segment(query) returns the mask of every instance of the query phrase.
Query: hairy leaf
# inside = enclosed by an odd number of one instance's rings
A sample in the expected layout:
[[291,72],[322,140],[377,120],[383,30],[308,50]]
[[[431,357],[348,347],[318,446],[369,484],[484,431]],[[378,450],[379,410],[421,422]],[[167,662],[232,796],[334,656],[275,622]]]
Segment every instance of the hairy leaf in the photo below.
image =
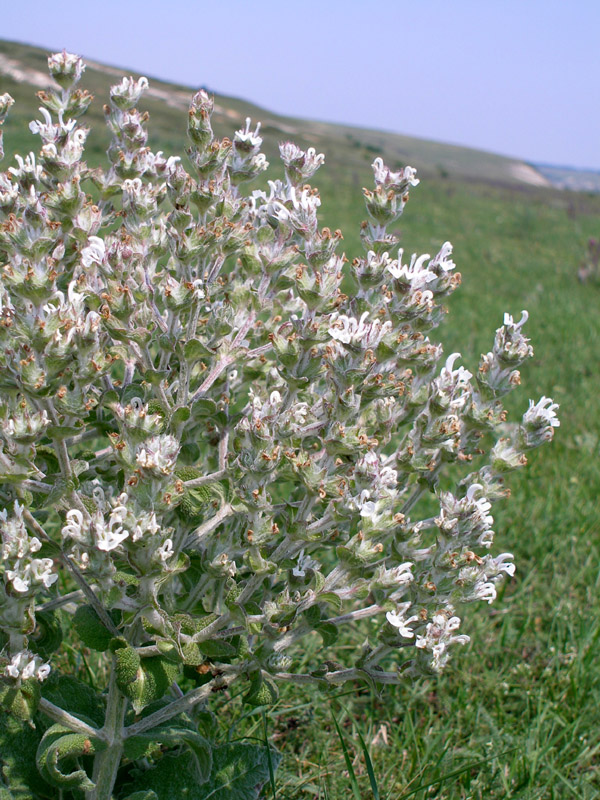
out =
[[[166,755],[154,768],[140,776],[134,788],[138,790],[143,789],[156,791],[158,800],[173,800],[173,798],[185,798],[191,800],[257,800],[263,787],[269,778],[269,769],[267,752],[264,746],[242,743],[235,743],[213,748],[213,765],[209,780],[201,786],[194,781],[193,772],[194,768],[192,755],[188,753]],[[271,748],[271,763],[274,770],[278,767],[281,757],[278,752]]]

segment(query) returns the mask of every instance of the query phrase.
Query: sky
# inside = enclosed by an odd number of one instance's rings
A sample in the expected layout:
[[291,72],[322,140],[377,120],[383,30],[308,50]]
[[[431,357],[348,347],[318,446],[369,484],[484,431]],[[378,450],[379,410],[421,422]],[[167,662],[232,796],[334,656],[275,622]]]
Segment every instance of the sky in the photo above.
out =
[[243,98],[279,114],[369,127],[491,151],[533,162],[600,170],[600,0],[319,0],[226,0],[171,0],[167,3],[156,0],[27,0],[4,3],[0,20],[0,38],[38,45],[51,51],[65,49],[133,72]]

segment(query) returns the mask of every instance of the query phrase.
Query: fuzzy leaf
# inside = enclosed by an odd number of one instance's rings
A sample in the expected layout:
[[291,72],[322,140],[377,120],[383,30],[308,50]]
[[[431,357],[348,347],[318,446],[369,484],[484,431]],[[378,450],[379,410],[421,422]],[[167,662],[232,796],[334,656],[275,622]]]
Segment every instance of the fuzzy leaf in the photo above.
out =
[[179,726],[165,725],[138,736],[132,737],[128,744],[139,745],[143,743],[149,744],[153,743],[176,746],[183,743],[189,750],[192,756],[193,771],[195,780],[198,784],[206,783],[210,776],[212,767],[212,749],[208,740],[194,730]]
[[233,645],[226,641],[219,639],[214,640],[208,640],[199,642],[198,647],[201,652],[210,659],[217,660],[224,658],[231,658],[237,655],[238,649]]
[[260,672],[254,672],[251,676],[251,685],[249,690],[243,699],[246,704],[253,706],[272,705],[278,700],[279,694],[276,685],[262,676]]
[[[83,768],[77,768],[77,759],[83,756],[95,754],[105,746],[101,740],[74,733],[61,724],[55,724],[46,731],[38,747],[36,755],[36,763],[41,774],[46,780],[62,789],[79,789],[85,791],[93,789],[94,785]],[[66,768],[72,771],[62,771]]]
[[62,641],[63,633],[59,618],[57,614],[51,611],[36,611],[36,628],[29,640],[30,646],[32,650],[40,655],[44,658],[49,658],[51,654],[58,649]]
[[[111,640],[114,636],[104,625],[96,612],[91,605],[83,605],[78,607],[72,620],[73,626],[85,646],[91,649],[102,652],[108,649]],[[114,621],[117,622],[120,616],[119,611],[110,613]]]
[[173,411],[170,421],[172,425],[178,425],[188,420],[190,416],[191,412],[188,406],[180,406]]
[[23,721],[32,719],[40,700],[40,685],[36,678],[23,681],[17,689],[11,679],[0,679],[0,709],[4,710],[15,717]]
[[329,647],[335,643],[339,634],[339,627],[332,623],[321,623],[315,628],[322,638],[324,647]]
[[149,703],[164,696],[179,673],[179,665],[166,658],[155,656],[142,659],[132,647],[122,647],[115,650],[116,662],[116,675],[117,683],[122,692],[131,700],[134,710],[138,713]]
[[91,724],[102,726],[104,722],[105,706],[103,697],[87,684],[69,675],[62,675],[54,670],[42,685],[42,697],[78,717],[86,720]]
[[[171,800],[175,798],[185,798],[191,800],[258,800],[262,788],[269,779],[269,768],[267,751],[263,746],[240,743],[235,743],[213,748],[213,766],[209,780],[201,786],[194,781],[193,770],[193,756],[189,753],[165,755],[155,768],[141,775],[134,787],[137,791],[145,789],[156,792],[158,800]],[[282,758],[277,751],[271,749],[271,763],[274,770]]]
[[[21,721],[10,715],[2,713],[0,717],[0,780],[4,780],[10,790],[10,794],[6,796],[6,800],[10,797],[14,800],[30,800],[34,796],[49,797],[52,792],[47,782],[43,780],[36,766],[35,756],[42,734],[28,722]],[[0,798],[4,799],[0,793]]]

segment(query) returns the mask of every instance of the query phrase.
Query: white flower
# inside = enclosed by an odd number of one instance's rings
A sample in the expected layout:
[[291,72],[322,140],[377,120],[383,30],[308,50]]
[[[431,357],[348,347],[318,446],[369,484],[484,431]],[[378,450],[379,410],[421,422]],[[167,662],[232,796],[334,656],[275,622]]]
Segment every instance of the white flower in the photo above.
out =
[[426,253],[418,257],[416,254],[412,254],[410,264],[406,266],[402,264],[403,249],[399,249],[399,259],[392,261],[386,265],[386,268],[391,274],[395,278],[411,284],[411,287],[416,290],[420,289],[428,283],[436,278],[436,274],[423,265],[430,258],[430,254]]
[[470,641],[470,637],[466,635],[455,635],[454,632],[460,627],[460,618],[456,616],[448,616],[447,612],[433,614],[432,622],[428,623],[425,634],[417,637],[415,644],[416,648],[428,650],[432,653],[431,667],[436,671],[440,671],[445,665],[449,659],[448,647],[454,643],[464,645]]
[[504,314],[503,323],[506,328],[510,329],[514,332],[519,331],[527,321],[529,315],[527,311],[523,309],[521,319],[518,323],[514,323],[513,316],[506,312]]
[[34,182],[38,182],[41,178],[43,173],[43,169],[42,165],[36,165],[35,160],[35,156],[33,151],[26,156],[25,161],[20,155],[16,154],[15,159],[18,164],[18,168],[10,167],[8,168],[8,172],[18,179],[27,176]]
[[263,141],[259,134],[261,123],[258,122],[253,133],[250,129],[251,123],[251,118],[247,117],[245,121],[245,127],[235,132],[234,142],[239,145],[242,145],[243,149],[251,150],[260,147]]
[[70,119],[64,123],[61,110],[58,115],[58,124],[54,124],[48,110],[42,106],[38,110],[44,118],[44,122],[33,121],[29,123],[29,129],[34,134],[40,134],[43,139],[52,142],[65,135],[73,131],[77,124],[76,120]]
[[388,466],[383,466],[379,456],[375,451],[369,451],[356,462],[355,474],[364,476],[376,490],[385,489],[392,489],[397,485],[398,475],[398,471]]
[[515,556],[511,553],[502,553],[494,557],[488,556],[485,561],[486,573],[492,576],[498,575],[503,572],[512,577],[515,575],[516,567],[512,560]]
[[107,524],[99,512],[94,517],[95,541],[96,546],[100,551],[109,552],[117,548],[129,535],[129,531],[125,529],[119,524],[119,518],[111,515]]
[[85,543],[87,540],[84,531],[84,521],[82,512],[77,509],[71,509],[66,513],[67,524],[63,526],[61,533],[62,533],[63,538],[70,538],[79,543]]
[[447,241],[442,246],[440,250],[429,265],[432,267],[437,267],[444,272],[449,272],[455,268],[455,263],[447,257],[453,253],[453,247],[451,243]]
[[325,158],[323,154],[317,154],[315,149],[311,147],[304,151],[294,143],[290,142],[286,142],[279,145],[280,155],[282,160],[290,172],[292,178],[296,181],[304,180],[305,181],[311,178],[319,167],[324,163]]
[[174,555],[173,541],[168,537],[163,544],[156,550],[156,555],[159,561],[164,563]]
[[80,56],[64,51],[52,54],[48,59],[48,67],[51,74],[58,79],[63,76],[70,78],[72,83],[76,83],[80,78],[85,68],[85,64]]
[[446,360],[445,365],[441,370],[440,377],[445,385],[450,384],[455,388],[462,388],[466,387],[473,376],[468,370],[461,366],[454,370],[453,366],[456,360],[461,357],[459,352],[450,355]]
[[354,498],[354,502],[362,517],[371,519],[374,523],[378,520],[380,515],[377,514],[378,502],[370,500],[371,494],[369,490],[363,490],[358,498]]
[[298,553],[298,562],[296,566],[292,569],[293,576],[298,577],[305,577],[306,573],[306,569],[311,569],[318,565],[318,563],[309,557],[304,555],[304,548]]
[[136,454],[136,462],[140,467],[157,472],[163,475],[169,475],[175,466],[180,446],[179,441],[172,436],[168,435],[160,435],[149,438]]
[[15,590],[20,593],[25,593],[29,591],[32,583],[41,584],[47,589],[57,580],[58,575],[53,573],[53,561],[49,558],[43,559],[32,559],[28,562],[24,560],[18,560],[15,564],[15,569],[6,569],[6,576],[13,586]]
[[294,423],[298,425],[304,425],[306,422],[306,417],[307,417],[309,408],[308,403],[304,402],[297,402],[292,405],[290,412],[290,416]]
[[105,244],[102,238],[95,236],[90,236],[88,240],[88,244],[81,252],[81,260],[84,267],[88,268],[92,266],[92,264],[101,264],[105,257]]
[[437,399],[442,407],[451,409],[457,411],[463,408],[467,404],[470,394],[470,382],[473,376],[468,370],[461,366],[456,369],[453,368],[456,360],[460,357],[460,353],[452,353],[446,360],[445,365],[440,372],[439,377],[435,380],[434,385],[438,395]]
[[137,523],[132,536],[132,541],[135,542],[144,537],[144,535],[155,536],[160,529],[157,521],[155,512],[145,512],[137,517]]
[[414,615],[406,619],[406,613],[411,604],[409,601],[398,605],[395,612],[386,612],[386,618],[389,623],[398,629],[400,635],[406,638],[413,638],[415,634],[409,627],[413,622],[417,622],[419,619],[418,615]]
[[529,407],[523,417],[523,425],[535,428],[548,427],[553,428],[561,426],[556,414],[555,409],[559,408],[558,404],[553,402],[552,399],[542,396],[540,400],[535,405],[533,400],[529,399]]
[[386,187],[402,187],[404,184],[414,186],[418,185],[420,181],[415,177],[417,169],[407,166],[396,172],[392,172],[384,163],[382,159],[379,157],[373,162],[372,167],[374,174],[375,182]]
[[10,663],[5,668],[5,675],[14,679],[21,680],[25,680],[34,677],[41,681],[47,677],[51,669],[49,664],[44,664],[39,656],[25,650],[13,656]]
[[473,598],[486,601],[490,604],[496,599],[497,593],[494,583],[487,581],[477,581],[473,589]]
[[390,571],[396,583],[402,586],[413,581],[414,577],[411,571],[413,565],[412,562],[404,562],[399,565]]
[[378,319],[372,322],[366,322],[370,312],[366,311],[361,315],[360,320],[334,312],[331,317],[332,324],[328,331],[329,335],[335,340],[345,344],[354,344],[360,342],[364,348],[375,348],[387,332],[392,329],[392,324],[389,320],[383,323]]
[[148,88],[149,83],[147,78],[142,76],[137,81],[130,77],[123,77],[120,83],[111,87],[110,92],[110,97],[114,104],[122,108],[130,107],[136,104],[144,91]]

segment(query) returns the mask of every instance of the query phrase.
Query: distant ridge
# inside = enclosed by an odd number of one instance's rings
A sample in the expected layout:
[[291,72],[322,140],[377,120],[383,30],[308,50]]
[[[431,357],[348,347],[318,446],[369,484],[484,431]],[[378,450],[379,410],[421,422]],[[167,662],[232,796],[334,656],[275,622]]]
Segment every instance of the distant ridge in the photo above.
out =
[[568,190],[575,191],[595,193],[600,193],[600,170],[587,169],[541,164],[536,164],[536,170],[552,183],[555,187]]
[[[535,165],[483,151],[364,128],[280,116],[242,100],[215,93],[214,129],[218,136],[231,135],[249,117],[262,123],[267,157],[276,157],[277,142],[290,138],[302,146],[313,146],[326,154],[328,165],[361,175],[375,156],[381,155],[393,168],[410,163],[423,175],[521,186],[573,188],[588,191],[600,191],[600,173],[595,184],[587,172],[584,181],[579,183],[570,170]],[[16,152],[36,147],[27,128],[28,121],[39,116],[36,92],[52,84],[46,69],[48,50],[0,39],[0,93],[8,92],[17,100],[5,124],[5,148],[8,159]],[[185,138],[186,110],[195,89],[151,78],[150,89],[139,104],[151,113],[151,145],[168,153],[180,153]],[[81,84],[96,96],[85,118],[92,130],[85,149],[91,164],[100,161],[108,140],[104,129],[102,107],[107,98],[110,85],[129,70],[83,58],[87,66]]]

